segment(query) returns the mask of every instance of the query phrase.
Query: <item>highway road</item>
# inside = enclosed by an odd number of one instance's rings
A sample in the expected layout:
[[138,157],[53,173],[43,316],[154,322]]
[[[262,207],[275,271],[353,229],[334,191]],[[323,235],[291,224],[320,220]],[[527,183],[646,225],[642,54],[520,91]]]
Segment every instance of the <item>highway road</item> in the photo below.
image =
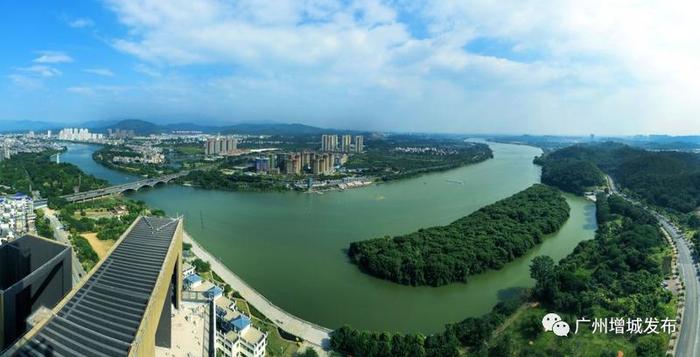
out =
[[[664,216],[654,211],[650,211],[658,220],[661,226],[672,238],[676,243],[678,251],[678,262],[680,275],[685,285],[685,305],[682,318],[679,336],[675,352],[675,356],[700,356],[700,323],[699,319],[700,303],[700,298],[698,294],[700,290],[700,281],[693,257],[692,251],[683,234]],[[634,204],[638,205],[640,203],[619,192],[612,179],[607,176],[608,184],[612,192],[617,194]]]
[[68,233],[61,228],[62,226],[58,219],[55,215],[53,211],[49,209],[43,209],[45,216],[49,219],[51,227],[54,233],[54,238],[60,242],[64,243],[71,246],[72,256],[72,276],[73,286],[76,286],[80,280],[86,273],[83,268],[79,261],[70,241],[68,237]]
[[698,313],[700,310],[700,300],[698,294],[700,290],[697,270],[694,263],[690,247],[679,231],[663,216],[655,214],[664,229],[673,239],[676,243],[678,248],[678,260],[679,270],[685,286],[685,296],[686,298],[684,312],[682,317],[681,328],[676,350],[676,356],[696,356],[700,355],[700,349],[698,345],[700,338],[700,326]]

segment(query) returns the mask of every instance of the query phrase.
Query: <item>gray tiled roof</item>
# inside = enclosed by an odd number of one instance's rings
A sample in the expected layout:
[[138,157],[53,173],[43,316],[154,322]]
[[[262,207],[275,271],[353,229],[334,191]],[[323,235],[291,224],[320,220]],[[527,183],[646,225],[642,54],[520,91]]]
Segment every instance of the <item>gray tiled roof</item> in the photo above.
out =
[[35,336],[20,348],[15,356],[126,356],[134,339],[177,227],[177,220],[168,218],[143,217],[139,220],[120,244],[81,288]]

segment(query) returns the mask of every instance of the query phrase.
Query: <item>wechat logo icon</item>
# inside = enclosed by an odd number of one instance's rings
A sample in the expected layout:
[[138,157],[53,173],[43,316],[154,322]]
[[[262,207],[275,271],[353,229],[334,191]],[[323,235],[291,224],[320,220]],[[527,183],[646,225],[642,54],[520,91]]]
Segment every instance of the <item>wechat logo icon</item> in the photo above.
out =
[[569,335],[570,330],[569,324],[562,320],[558,314],[552,313],[548,313],[542,318],[542,323],[544,330],[548,332],[551,331],[557,336],[562,337]]

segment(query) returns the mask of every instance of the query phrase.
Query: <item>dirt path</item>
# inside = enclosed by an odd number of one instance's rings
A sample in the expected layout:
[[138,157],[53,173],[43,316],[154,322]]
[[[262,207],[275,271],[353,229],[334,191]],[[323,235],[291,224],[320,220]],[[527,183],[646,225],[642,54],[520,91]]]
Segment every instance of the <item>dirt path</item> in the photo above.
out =
[[88,240],[94,251],[96,252],[100,259],[104,258],[109,250],[115,242],[114,240],[102,240],[98,239],[96,233],[82,233],[81,235]]

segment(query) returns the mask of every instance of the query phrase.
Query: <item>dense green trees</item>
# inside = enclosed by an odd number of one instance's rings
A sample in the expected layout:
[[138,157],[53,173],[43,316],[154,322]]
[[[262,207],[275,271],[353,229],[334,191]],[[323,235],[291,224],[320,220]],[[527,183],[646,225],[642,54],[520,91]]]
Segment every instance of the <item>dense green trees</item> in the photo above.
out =
[[78,234],[70,233],[69,238],[79,260],[85,271],[88,272],[99,262],[99,257],[93,249],[89,242],[85,238]]
[[192,264],[194,267],[197,273],[205,273],[211,271],[211,266],[210,262],[205,261],[199,258],[197,258],[193,260]]
[[42,237],[50,239],[54,239],[53,231],[50,226],[50,222],[48,218],[44,214],[42,210],[36,210],[36,216],[35,223],[37,234]]
[[663,275],[658,253],[662,251],[665,243],[660,234],[652,215],[617,196],[607,197],[599,194],[597,202],[598,210],[608,212],[604,215],[599,215],[599,228],[594,240],[581,242],[570,255],[563,259],[556,265],[547,257],[537,257],[531,264],[531,276],[537,281],[533,294],[553,311],[566,312],[581,316],[594,316],[596,311],[607,311],[611,316],[634,317],[640,316],[666,318],[662,306],[670,301],[670,293],[664,290],[661,285]]
[[589,161],[577,159],[553,160],[545,160],[538,158],[534,163],[543,164],[541,180],[543,183],[557,187],[565,191],[581,195],[586,191],[592,187],[603,185],[605,184],[604,175],[596,165]]
[[483,208],[446,226],[440,226],[424,229],[405,235],[392,238],[383,238],[351,243],[348,253],[352,260],[364,271],[378,277],[409,285],[442,285],[454,282],[465,282],[468,276],[482,272],[488,269],[498,269],[508,262],[522,255],[541,241],[544,235],[557,231],[568,218],[569,206],[557,189],[538,184],[510,197]]
[[[80,203],[75,203],[69,204],[63,207],[60,212],[60,220],[73,231],[82,233],[89,232],[97,232],[97,238],[101,240],[116,240],[123,234],[138,216],[147,213],[148,209],[144,202],[135,200],[118,198],[108,198],[104,199],[96,200]],[[125,209],[126,213],[121,216],[106,216],[98,218],[92,218],[80,215],[80,219],[76,217],[76,212],[84,212],[91,209],[94,210],[98,209],[107,211],[115,209],[117,207]]]
[[[379,177],[386,181],[418,175],[423,173],[446,170],[470,164],[481,162],[494,157],[488,145],[479,143],[466,143],[460,140],[452,140],[448,139],[436,140],[424,138],[406,137],[401,136],[388,138],[384,140],[376,140],[368,144],[366,152],[351,155],[345,167],[349,169],[362,170],[364,174]],[[426,148],[434,148],[436,151],[416,152],[408,152],[396,150],[397,147]]]
[[310,348],[306,348],[303,352],[299,352],[295,354],[295,356],[300,357],[318,357],[318,354],[314,349]]
[[195,186],[207,189],[213,189],[229,191],[284,191],[290,189],[286,181],[278,177],[267,175],[249,175],[239,174],[227,175],[216,169],[201,171],[193,171],[183,177],[179,178],[177,182],[181,183],[188,182]]
[[[498,303],[491,312],[479,317],[470,317],[458,323],[447,325],[443,332],[427,336],[416,334],[392,334],[385,332],[369,332],[356,330],[348,326],[344,326],[332,332],[331,337],[331,348],[344,355],[370,357],[455,357],[460,355],[460,349],[465,348],[472,352],[481,354],[490,352],[486,345],[487,341],[491,338],[493,331],[515,312],[522,302],[521,298],[517,298]],[[493,349],[494,353],[511,347],[508,340]]]
[[0,184],[11,187],[15,191],[30,194],[32,190],[39,191],[42,197],[48,198],[51,205],[60,196],[73,193],[75,188],[84,191],[100,188],[108,186],[107,181],[99,179],[91,175],[83,173],[77,166],[66,163],[57,164],[49,159],[52,152],[44,152],[42,153],[20,153],[8,160],[0,161]]
[[557,150],[535,160],[535,162],[543,166],[542,181],[570,192],[579,193],[588,186],[601,184],[600,170],[610,174],[620,186],[633,192],[640,197],[650,203],[688,213],[700,205],[700,155],[674,151],[660,152],[653,152],[614,143],[598,144],[577,145]]

